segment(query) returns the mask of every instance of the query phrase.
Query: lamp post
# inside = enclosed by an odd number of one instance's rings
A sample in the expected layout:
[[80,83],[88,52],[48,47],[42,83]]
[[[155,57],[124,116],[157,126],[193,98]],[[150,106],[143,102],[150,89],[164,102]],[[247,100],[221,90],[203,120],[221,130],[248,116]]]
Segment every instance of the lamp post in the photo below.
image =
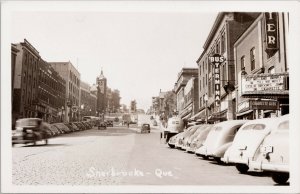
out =
[[205,116],[206,114],[205,122],[207,125],[208,121],[208,104],[207,106],[208,102],[208,97],[206,93],[204,97],[205,103]]

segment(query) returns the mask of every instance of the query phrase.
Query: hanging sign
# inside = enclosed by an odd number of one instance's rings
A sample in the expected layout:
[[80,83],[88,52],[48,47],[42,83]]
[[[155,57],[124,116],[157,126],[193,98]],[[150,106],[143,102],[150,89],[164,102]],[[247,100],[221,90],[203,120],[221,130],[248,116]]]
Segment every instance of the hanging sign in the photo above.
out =
[[265,16],[265,20],[266,38],[266,52],[273,52],[273,51],[278,49],[279,48],[278,31],[278,13],[274,12],[268,12],[264,14]]
[[225,58],[219,54],[214,54],[214,55],[209,57],[211,63],[213,63],[214,67],[214,75],[215,91],[215,102],[216,106],[219,106],[220,104],[220,66],[225,60]]

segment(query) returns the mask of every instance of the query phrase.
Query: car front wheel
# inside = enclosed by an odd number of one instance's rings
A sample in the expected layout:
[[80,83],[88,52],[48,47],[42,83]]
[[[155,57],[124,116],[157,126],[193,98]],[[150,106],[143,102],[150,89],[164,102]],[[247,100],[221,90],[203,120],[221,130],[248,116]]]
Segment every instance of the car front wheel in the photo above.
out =
[[277,172],[279,173],[273,173],[272,176],[273,181],[279,184],[284,184],[288,181],[289,177],[289,173],[283,173]]
[[236,168],[239,172],[243,174],[247,172],[249,169],[249,167],[245,164],[236,164]]

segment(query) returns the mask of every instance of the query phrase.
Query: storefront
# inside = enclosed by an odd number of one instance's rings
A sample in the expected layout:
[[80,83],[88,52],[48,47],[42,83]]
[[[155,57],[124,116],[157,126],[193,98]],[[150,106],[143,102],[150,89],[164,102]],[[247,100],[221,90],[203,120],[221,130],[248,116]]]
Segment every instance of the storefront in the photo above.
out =
[[245,100],[239,103],[237,109],[237,119],[252,119],[274,117],[284,115],[289,113],[289,73],[275,73],[273,74],[263,74],[247,75],[243,75],[241,81],[241,95]]

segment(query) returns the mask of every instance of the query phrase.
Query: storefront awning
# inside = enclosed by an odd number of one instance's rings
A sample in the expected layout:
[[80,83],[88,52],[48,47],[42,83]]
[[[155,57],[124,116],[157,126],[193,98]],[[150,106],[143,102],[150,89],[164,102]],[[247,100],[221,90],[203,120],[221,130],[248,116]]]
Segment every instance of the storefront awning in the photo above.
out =
[[277,91],[273,91],[269,90],[267,91],[255,91],[249,92],[242,94],[243,97],[256,98],[262,98],[260,97],[266,98],[270,98],[274,99],[279,98],[288,98],[289,96],[289,90]]
[[205,109],[201,111],[196,114],[189,119],[193,120],[205,118],[206,114],[205,116]]
[[244,112],[237,113],[236,116],[242,116],[250,113],[254,111],[252,110],[248,110]]
[[191,113],[190,113],[185,116],[181,118],[184,120],[186,120],[190,118],[191,117]]

